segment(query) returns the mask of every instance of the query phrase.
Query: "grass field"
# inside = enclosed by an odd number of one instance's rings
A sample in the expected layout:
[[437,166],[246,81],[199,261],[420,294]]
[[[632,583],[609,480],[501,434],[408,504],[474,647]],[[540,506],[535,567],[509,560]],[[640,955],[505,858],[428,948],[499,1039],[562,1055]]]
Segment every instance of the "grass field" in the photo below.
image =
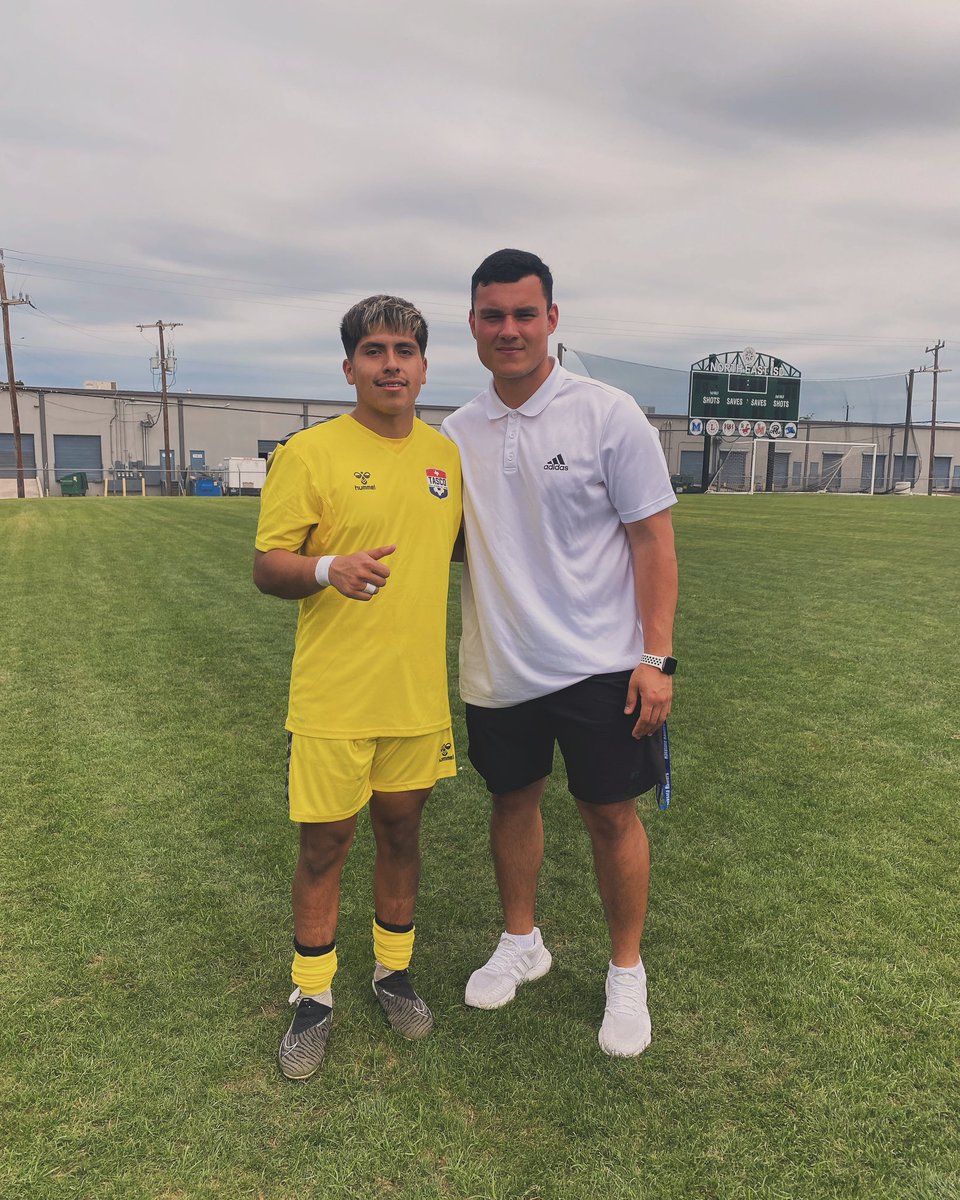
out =
[[9,1197],[451,1198],[455,1200],[854,1197],[946,1200],[960,1195],[960,907],[958,897],[960,505],[919,498],[684,496],[675,512],[682,582],[673,745],[676,792],[666,814],[641,801],[653,851],[652,899],[645,950],[655,1042],[639,1060],[607,1060],[596,1047],[607,946],[584,833],[559,781],[548,789],[541,921],[556,967],[499,1013],[464,1008],[463,981],[494,945],[500,922],[486,841],[487,799],[467,765],[457,702],[462,772],[439,786],[426,814],[416,976],[439,1021],[425,1044],[407,1044],[388,1032],[370,991],[370,836],[363,828],[346,869],[333,1037],[322,1075],[303,1087],[280,1079],[274,1052],[288,1021],[289,881],[296,845],[282,802],[283,714],[296,606],[260,596],[249,583],[255,500],[54,500],[0,504],[0,792],[5,810],[0,858],[0,1196]]

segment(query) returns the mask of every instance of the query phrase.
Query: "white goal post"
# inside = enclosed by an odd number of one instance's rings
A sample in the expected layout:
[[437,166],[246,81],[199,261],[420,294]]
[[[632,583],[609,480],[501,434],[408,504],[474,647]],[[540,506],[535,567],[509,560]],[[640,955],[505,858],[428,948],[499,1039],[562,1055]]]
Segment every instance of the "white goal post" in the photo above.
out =
[[[768,490],[775,491],[863,494],[873,495],[878,485],[882,489],[885,481],[877,478],[878,446],[876,442],[843,442],[797,439],[739,438],[722,441],[719,448],[720,461],[708,487],[709,492],[727,492],[754,494]],[[767,455],[758,455],[757,446],[773,447],[774,461],[772,476],[768,475]],[[767,478],[773,482],[767,489]]]

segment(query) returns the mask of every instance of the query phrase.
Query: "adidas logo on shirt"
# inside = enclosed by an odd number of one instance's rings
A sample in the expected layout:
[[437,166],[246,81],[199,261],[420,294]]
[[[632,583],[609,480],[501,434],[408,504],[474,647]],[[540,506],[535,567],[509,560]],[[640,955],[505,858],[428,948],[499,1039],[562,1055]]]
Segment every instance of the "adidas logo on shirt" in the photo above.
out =
[[562,454],[558,454],[544,465],[543,470],[549,470],[566,471],[570,468],[565,464]]

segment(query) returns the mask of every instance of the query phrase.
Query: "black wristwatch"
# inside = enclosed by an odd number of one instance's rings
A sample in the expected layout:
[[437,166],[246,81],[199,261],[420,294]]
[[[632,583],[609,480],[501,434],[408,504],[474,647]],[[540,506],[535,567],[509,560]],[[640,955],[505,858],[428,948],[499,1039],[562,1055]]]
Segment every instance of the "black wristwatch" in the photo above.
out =
[[671,656],[660,656],[644,653],[639,660],[643,664],[653,666],[666,675],[673,675],[677,669],[677,659]]

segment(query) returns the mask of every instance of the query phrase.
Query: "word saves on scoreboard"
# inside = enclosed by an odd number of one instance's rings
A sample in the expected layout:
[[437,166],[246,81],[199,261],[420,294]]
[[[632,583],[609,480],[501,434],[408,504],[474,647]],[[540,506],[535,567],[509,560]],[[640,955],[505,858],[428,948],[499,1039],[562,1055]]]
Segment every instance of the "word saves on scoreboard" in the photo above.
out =
[[799,413],[801,372],[782,360],[748,348],[742,351],[712,354],[693,364],[690,370],[689,411],[690,432],[747,436],[795,436]]

